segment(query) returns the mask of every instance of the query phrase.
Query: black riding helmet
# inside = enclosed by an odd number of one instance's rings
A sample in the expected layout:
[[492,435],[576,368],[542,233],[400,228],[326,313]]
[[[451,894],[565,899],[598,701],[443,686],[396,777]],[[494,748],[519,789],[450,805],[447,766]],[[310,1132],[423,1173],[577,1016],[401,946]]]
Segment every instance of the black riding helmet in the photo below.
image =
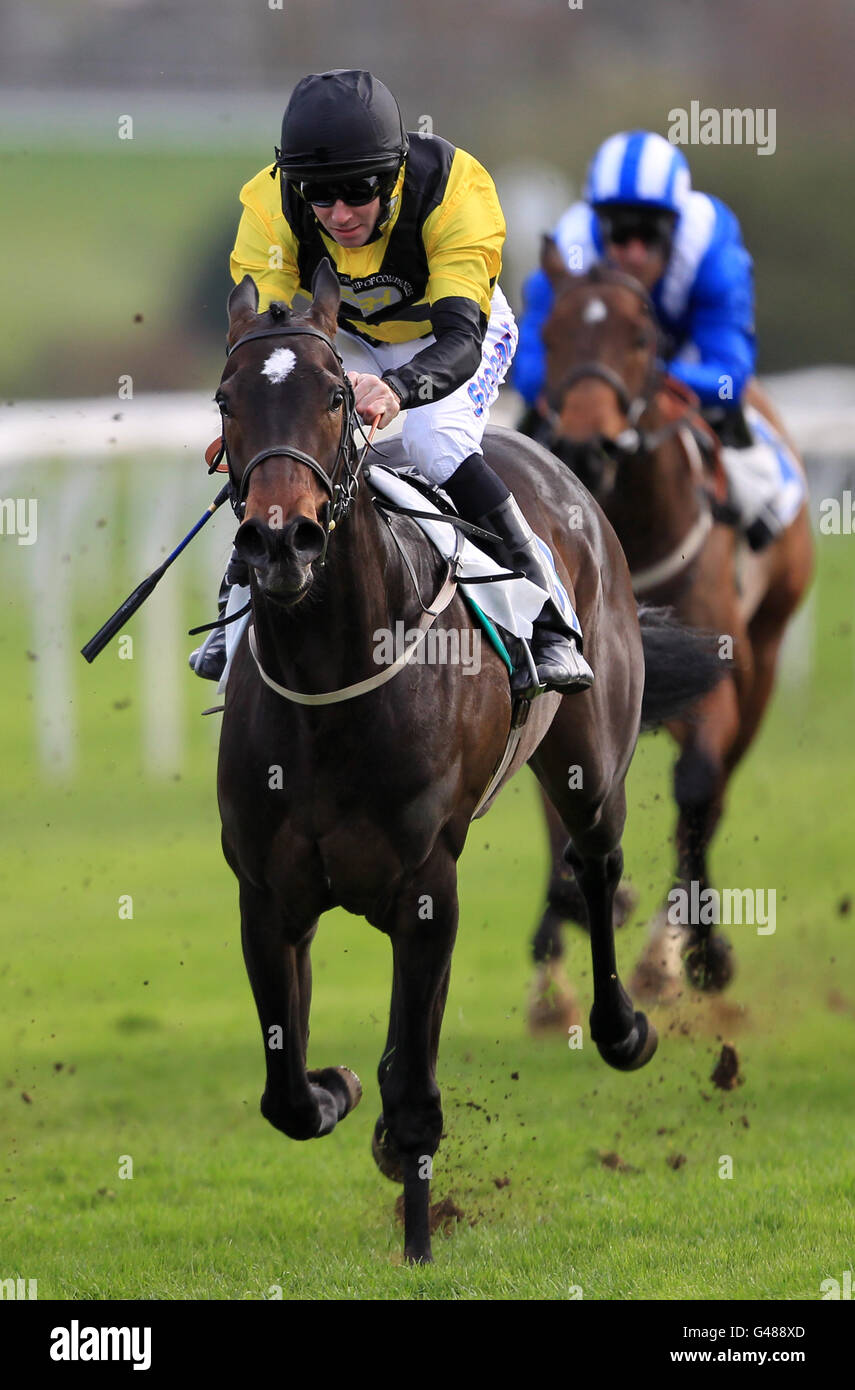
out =
[[334,70],[306,76],[294,89],[283,117],[281,149],[277,148],[276,165],[285,177],[296,184],[316,182],[339,182],[383,174],[391,188],[410,145],[397,101],[385,85],[364,70]]

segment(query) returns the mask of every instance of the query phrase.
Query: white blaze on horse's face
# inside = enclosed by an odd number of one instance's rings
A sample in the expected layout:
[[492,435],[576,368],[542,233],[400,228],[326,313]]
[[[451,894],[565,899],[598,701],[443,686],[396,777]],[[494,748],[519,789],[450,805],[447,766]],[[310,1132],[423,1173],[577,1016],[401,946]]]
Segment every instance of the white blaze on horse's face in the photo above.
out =
[[587,324],[599,323],[607,317],[608,310],[604,302],[600,298],[595,298],[588,303],[583,311],[582,318],[583,322]]
[[269,378],[272,384],[279,384],[286,379],[293,369],[297,361],[295,353],[289,348],[281,347],[274,350],[266,361],[262,369],[262,374]]

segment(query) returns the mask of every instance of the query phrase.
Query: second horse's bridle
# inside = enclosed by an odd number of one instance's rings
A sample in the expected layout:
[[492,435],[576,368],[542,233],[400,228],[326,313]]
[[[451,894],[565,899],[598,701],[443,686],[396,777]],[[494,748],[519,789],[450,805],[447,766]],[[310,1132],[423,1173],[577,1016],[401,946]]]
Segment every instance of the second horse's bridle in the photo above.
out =
[[[633,396],[620,374],[606,364],[592,359],[573,366],[548,398],[545,417],[551,432],[551,440],[546,447],[552,448],[564,438],[560,429],[560,410],[568,390],[580,380],[595,378],[605,381],[612,389],[627,420],[627,427],[615,442],[618,452],[632,454],[641,451],[650,452],[673,432],[670,425],[652,435],[646,435],[637,427],[654,398],[657,387],[657,374],[653,358],[641,393]],[[610,270],[607,278],[602,281],[603,289],[615,285],[633,292],[642,303],[650,321],[655,329],[656,317],[650,296],[640,282],[618,271]],[[569,285],[565,293],[576,291],[577,285]],[[593,281],[591,288],[600,288]]]

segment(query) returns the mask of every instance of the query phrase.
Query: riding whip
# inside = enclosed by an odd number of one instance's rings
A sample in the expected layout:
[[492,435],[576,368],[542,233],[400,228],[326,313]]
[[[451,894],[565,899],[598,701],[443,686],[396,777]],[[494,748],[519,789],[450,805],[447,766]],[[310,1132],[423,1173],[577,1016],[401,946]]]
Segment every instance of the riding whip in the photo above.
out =
[[230,494],[231,482],[225,484],[201,517],[182,540],[158,568],[153,571],[129,596],[82,649],[82,654],[90,664],[124,625],[126,621],[146,600],[169,567]]

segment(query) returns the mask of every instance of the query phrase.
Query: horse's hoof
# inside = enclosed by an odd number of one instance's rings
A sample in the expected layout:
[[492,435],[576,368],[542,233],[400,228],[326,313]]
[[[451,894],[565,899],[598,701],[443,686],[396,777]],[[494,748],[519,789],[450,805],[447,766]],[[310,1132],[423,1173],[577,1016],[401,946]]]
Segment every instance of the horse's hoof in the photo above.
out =
[[627,881],[622,881],[618,886],[615,893],[613,912],[613,924],[616,929],[624,926],[636,908],[638,901],[638,891]]
[[559,962],[552,960],[538,966],[529,1002],[528,1019],[529,1031],[535,1035],[558,1032],[566,1034],[569,1028],[582,1023],[582,1016],[577,999],[568,982]]
[[729,940],[720,933],[710,935],[705,942],[699,942],[691,946],[684,954],[686,976],[694,988],[707,993],[717,993],[723,991],[732,980],[735,970],[732,946]]
[[399,1153],[392,1137],[386,1127],[382,1114],[378,1119],[372,1136],[371,1151],[376,1164],[381,1173],[391,1181],[402,1184],[404,1180],[404,1174]]
[[636,1011],[634,1024],[626,1038],[618,1043],[596,1043],[600,1054],[607,1063],[614,1068],[623,1071],[634,1071],[645,1065],[653,1057],[658,1045],[658,1035],[654,1026],[641,1011]]
[[353,1070],[345,1066],[340,1066],[332,1069],[340,1075],[345,1084],[349,1098],[348,1113],[357,1107],[363,1095],[363,1088],[359,1077]]
[[665,1005],[675,1003],[685,992],[683,969],[683,953],[690,938],[686,927],[670,925],[664,912],[660,912],[653,920],[648,941],[628,984],[630,995],[636,1002],[647,1005]]
[[310,1071],[307,1073],[310,1083],[327,1091],[334,1097],[338,1114],[336,1120],[341,1120],[357,1106],[362,1097],[362,1085],[356,1073],[346,1066],[339,1066]]
[[638,964],[628,982],[627,988],[634,1002],[647,1006],[670,1006],[676,1004],[686,994],[686,985],[682,974],[675,978],[652,962],[642,960]]

